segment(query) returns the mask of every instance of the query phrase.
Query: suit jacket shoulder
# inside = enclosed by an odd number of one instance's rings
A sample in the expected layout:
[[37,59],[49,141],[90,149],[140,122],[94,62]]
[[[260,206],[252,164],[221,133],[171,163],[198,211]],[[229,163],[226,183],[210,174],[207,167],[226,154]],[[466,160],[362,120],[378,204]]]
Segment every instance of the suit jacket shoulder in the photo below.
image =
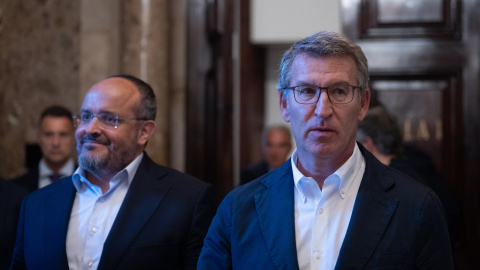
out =
[[[348,228],[337,262],[336,269],[391,269],[452,269],[453,263],[445,221],[440,202],[434,193],[428,188],[396,170],[382,164],[361,146],[359,146],[366,161],[365,173],[361,182]],[[290,159],[284,165],[262,177],[239,187],[228,194],[220,206],[205,239],[197,269],[298,269],[295,238],[294,209],[294,185]]]
[[290,159],[285,164],[261,177],[235,189],[228,194],[219,207],[205,240],[198,264],[198,269],[229,269],[233,268],[242,269],[298,269],[298,265],[296,253],[293,194],[293,180]]
[[22,200],[28,192],[27,190],[2,179],[0,179],[0,255],[0,269],[8,269],[10,265],[12,255],[14,246],[17,227],[17,223]]
[[106,240],[98,269],[154,269],[160,267],[167,269],[195,269],[205,235],[215,213],[216,207],[213,189],[211,185],[189,175],[180,172],[154,163],[145,153],[144,157],[133,180]]
[[37,165],[36,167],[29,169],[25,174],[11,180],[13,181],[11,182],[26,189],[30,191],[34,191],[38,189],[39,181],[39,169]]
[[453,269],[453,262],[449,238],[443,208],[438,198],[432,190],[417,181],[390,167],[382,164],[362,146],[358,145],[366,161],[365,172],[359,189],[346,235],[342,245],[337,263],[336,269],[390,267],[394,269]]
[[[154,269],[160,266],[166,269],[195,269],[204,238],[216,209],[212,186],[193,177],[156,164],[145,153],[105,242],[98,269]],[[72,207],[76,192],[71,177],[66,177],[28,195],[23,203],[18,234],[14,254],[15,266],[20,268],[37,269],[69,269],[65,250],[66,236]]]

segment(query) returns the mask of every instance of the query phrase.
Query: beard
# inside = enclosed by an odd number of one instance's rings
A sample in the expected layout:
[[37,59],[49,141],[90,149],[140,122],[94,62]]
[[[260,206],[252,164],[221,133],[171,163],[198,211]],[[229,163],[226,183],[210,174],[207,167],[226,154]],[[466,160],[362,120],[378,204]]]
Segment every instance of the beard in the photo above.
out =
[[[110,141],[102,136],[95,136],[87,133],[80,141],[77,145],[78,161],[81,168],[94,174],[115,174],[126,167],[135,157],[137,150],[136,140],[134,140],[130,143],[117,146],[112,145]],[[85,140],[97,142],[107,146],[107,153],[100,155],[91,155],[90,150],[94,149],[84,148],[83,144]]]

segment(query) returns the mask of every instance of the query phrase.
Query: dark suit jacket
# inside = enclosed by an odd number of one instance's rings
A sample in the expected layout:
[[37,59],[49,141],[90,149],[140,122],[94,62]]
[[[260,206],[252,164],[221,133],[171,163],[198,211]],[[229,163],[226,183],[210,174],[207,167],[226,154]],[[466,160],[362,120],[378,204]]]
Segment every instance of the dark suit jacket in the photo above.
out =
[[[383,165],[359,144],[360,149],[366,160],[366,169],[358,193],[346,235],[342,245],[335,269],[454,269],[448,234],[443,209],[437,197],[430,189],[390,167]],[[198,269],[298,269],[295,234],[294,215],[294,185],[290,159],[284,165],[261,178],[239,187],[228,194],[220,206],[207,235],[198,264]]]
[[[145,154],[138,169],[105,242],[98,269],[195,269],[204,238],[216,209],[211,185],[177,171],[156,164]],[[28,195],[22,205],[16,243],[14,253],[12,269],[69,269],[66,254],[66,237],[72,206],[76,192],[70,177],[66,177]]]
[[27,195],[28,191],[9,182],[2,179],[0,179],[0,270],[8,269],[10,264],[15,241],[15,237],[17,228],[17,224],[21,203],[25,195]]
[[38,189],[39,181],[39,171],[38,164],[37,166],[28,170],[25,174],[18,177],[14,179],[12,179],[12,183],[13,183],[24,188],[25,188],[30,191],[34,191]]
[[269,172],[269,167],[267,162],[263,160],[263,162],[256,164],[250,166],[241,171],[240,182],[240,184],[244,184],[249,182]]

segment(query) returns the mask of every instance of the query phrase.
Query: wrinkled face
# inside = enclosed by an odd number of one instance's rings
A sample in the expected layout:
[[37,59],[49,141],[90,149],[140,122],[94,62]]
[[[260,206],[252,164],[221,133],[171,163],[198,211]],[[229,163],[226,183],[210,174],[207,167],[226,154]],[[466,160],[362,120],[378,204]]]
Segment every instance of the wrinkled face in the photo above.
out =
[[[333,104],[329,101],[326,92],[322,92],[319,101],[315,104],[300,104],[295,101],[293,92],[289,91],[286,95],[280,90],[280,110],[285,121],[290,122],[292,131],[297,147],[298,154],[300,159],[324,159],[333,160],[337,163],[343,164],[353,152],[355,140],[357,124],[364,118],[367,111],[370,96],[369,89],[364,90],[363,96],[359,97],[358,89],[355,89],[354,100],[346,104]],[[354,61],[350,57],[336,56],[315,58],[302,54],[295,58],[291,72],[291,87],[301,85],[307,85],[323,87],[327,87],[334,84],[341,83],[358,86]]]
[[72,122],[68,117],[45,116],[41,122],[38,134],[38,142],[47,165],[51,167],[56,166],[63,166],[68,160],[71,157],[74,150],[75,141],[74,136],[74,130]]
[[141,123],[134,120],[137,117],[134,112],[140,102],[140,94],[133,83],[123,78],[109,78],[94,85],[87,93],[81,108],[81,113],[90,113],[96,115],[103,113],[114,115],[118,115],[119,119],[117,128],[103,124],[96,116],[89,122],[78,124],[77,129],[75,133],[79,163],[82,168],[93,173],[115,173],[126,167],[136,156],[142,152],[146,142],[141,135]]
[[265,143],[264,148],[264,152],[265,158],[268,164],[271,168],[275,169],[279,167],[286,161],[289,154],[291,150],[291,144],[289,134],[286,134],[285,131],[272,129],[267,134]]

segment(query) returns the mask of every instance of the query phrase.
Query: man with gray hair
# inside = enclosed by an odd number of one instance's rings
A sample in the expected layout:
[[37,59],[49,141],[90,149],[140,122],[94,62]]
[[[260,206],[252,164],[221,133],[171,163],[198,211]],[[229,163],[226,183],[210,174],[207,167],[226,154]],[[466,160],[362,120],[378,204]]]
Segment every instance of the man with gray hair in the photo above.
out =
[[291,134],[289,128],[283,125],[270,125],[263,129],[262,136],[262,149],[263,161],[259,163],[250,166],[241,171],[240,184],[245,184],[279,167],[286,161],[291,150]]
[[207,234],[198,264],[198,269],[423,269],[454,269],[448,232],[441,203],[436,195],[430,189],[380,162],[360,144],[356,143],[355,138],[358,122],[364,118],[368,110],[370,98],[369,80],[367,60],[360,47],[342,35],[326,31],[315,34],[296,43],[285,53],[281,63],[278,85],[280,110],[284,120],[290,124],[297,148],[290,159],[279,168],[229,193],[220,206]]

